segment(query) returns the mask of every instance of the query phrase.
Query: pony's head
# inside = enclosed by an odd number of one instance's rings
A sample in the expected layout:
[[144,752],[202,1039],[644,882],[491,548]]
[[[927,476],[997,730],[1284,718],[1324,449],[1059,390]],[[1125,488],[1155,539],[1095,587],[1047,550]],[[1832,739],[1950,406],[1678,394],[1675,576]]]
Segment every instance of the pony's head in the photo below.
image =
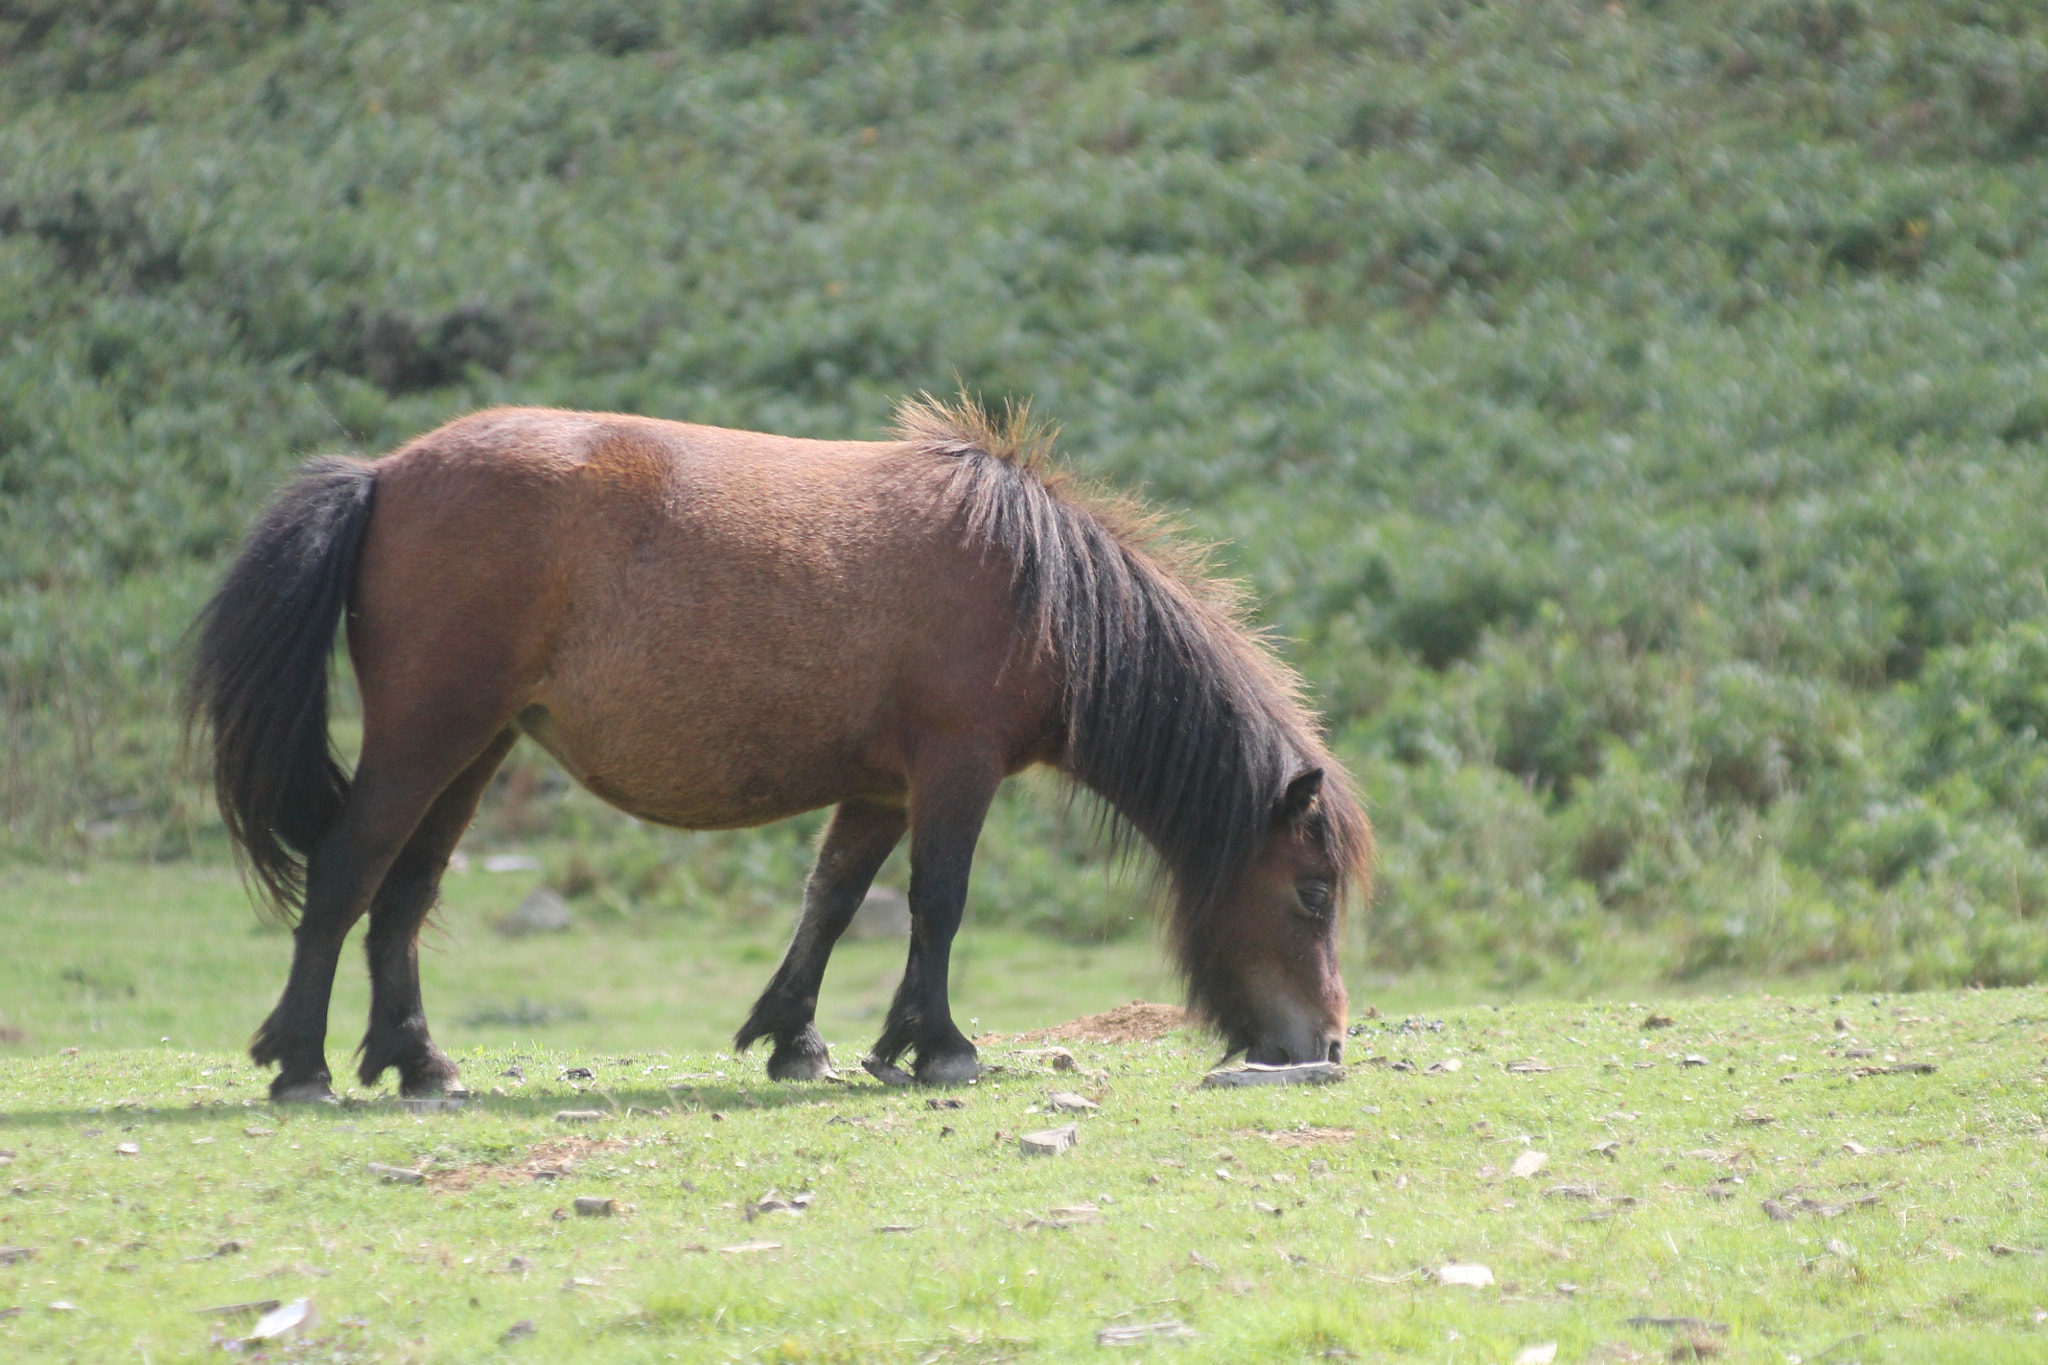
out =
[[1337,962],[1339,930],[1346,894],[1366,876],[1371,838],[1362,812],[1340,783],[1325,785],[1323,769],[1311,768],[1292,779],[1271,810],[1270,826],[1254,854],[1243,864],[1206,917],[1200,942],[1183,940],[1182,955],[1195,1011],[1223,1036],[1229,1054],[1243,1053],[1251,1063],[1278,1064],[1340,1060],[1347,1017],[1347,996]]

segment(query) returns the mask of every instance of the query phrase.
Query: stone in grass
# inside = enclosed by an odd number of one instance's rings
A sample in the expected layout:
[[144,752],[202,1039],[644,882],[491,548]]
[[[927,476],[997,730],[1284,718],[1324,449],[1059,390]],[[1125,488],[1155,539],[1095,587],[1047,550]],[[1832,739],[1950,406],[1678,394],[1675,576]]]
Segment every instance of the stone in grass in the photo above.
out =
[[578,1124],[598,1122],[606,1118],[606,1112],[602,1110],[563,1110],[557,1112],[554,1117],[557,1122],[568,1124]]
[[1056,1156],[1072,1149],[1078,1144],[1078,1124],[1070,1123],[1062,1127],[1025,1134],[1019,1137],[1020,1154],[1026,1156]]
[[300,1298],[282,1304],[266,1313],[257,1321],[243,1341],[245,1345],[282,1340],[306,1331],[315,1324],[317,1317],[310,1298]]
[[239,1317],[258,1318],[275,1310],[281,1306],[281,1300],[267,1299],[218,1306],[194,1310],[197,1315],[203,1316],[227,1318]]
[[1100,1110],[1099,1104],[1080,1095],[1070,1092],[1054,1092],[1048,1097],[1047,1108],[1050,1112],[1073,1113],[1086,1113]]
[[529,893],[512,912],[497,922],[495,931],[506,938],[516,938],[540,934],[566,932],[574,927],[574,915],[566,901],[556,892],[545,886],[539,886]]
[[1143,1324],[1116,1325],[1097,1329],[1096,1338],[1098,1346],[1117,1346],[1140,1345],[1157,1340],[1191,1340],[1198,1334],[1177,1320],[1165,1320],[1159,1322]]
[[592,1217],[614,1217],[618,1212],[620,1207],[617,1200],[610,1197],[598,1196],[577,1196],[574,1201],[574,1209],[577,1216]]
[[498,1339],[500,1344],[508,1345],[532,1336],[537,1332],[537,1327],[531,1319],[523,1319],[511,1325]]
[[776,1213],[799,1215],[807,1211],[814,1202],[815,1196],[809,1192],[801,1192],[788,1196],[781,1195],[778,1190],[770,1189],[758,1200],[748,1202],[744,1215],[749,1223],[762,1216]]
[[1489,1287],[1496,1282],[1489,1267],[1476,1263],[1448,1263],[1438,1268],[1434,1273],[1434,1277],[1439,1284],[1473,1287]]
[[415,1169],[391,1166],[369,1161],[365,1166],[369,1173],[381,1179],[384,1183],[393,1184],[417,1185],[423,1183],[424,1173]]
[[916,1084],[915,1076],[890,1063],[873,1056],[869,1056],[862,1061],[861,1065],[866,1072],[886,1086],[895,1087],[910,1087]]
[[1341,1065],[1329,1062],[1311,1062],[1289,1065],[1266,1065],[1250,1063],[1240,1067],[1213,1071],[1204,1076],[1203,1087],[1237,1087],[1263,1085],[1325,1084],[1343,1080],[1347,1073]]

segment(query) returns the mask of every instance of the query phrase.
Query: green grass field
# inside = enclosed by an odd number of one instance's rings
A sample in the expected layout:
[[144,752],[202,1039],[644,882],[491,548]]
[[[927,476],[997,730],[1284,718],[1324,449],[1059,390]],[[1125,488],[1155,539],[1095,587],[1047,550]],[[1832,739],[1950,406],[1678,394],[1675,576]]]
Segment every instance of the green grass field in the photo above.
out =
[[[291,951],[290,935],[256,916],[231,870],[185,865],[139,868],[106,863],[85,874],[36,869],[0,870],[0,900],[13,948],[0,964],[0,1055],[46,1055],[58,1048],[129,1049],[148,1045],[220,1052],[241,1047],[281,990]],[[422,980],[437,1037],[454,1046],[632,1049],[650,1045],[709,1051],[724,1047],[772,971],[794,922],[797,886],[789,886],[789,912],[746,925],[666,916],[639,925],[595,916],[568,933],[506,939],[491,930],[538,881],[534,873],[492,874],[478,870],[448,876],[442,906],[423,940]],[[1091,949],[1008,928],[968,926],[955,955],[955,998],[984,1031],[1043,1026],[1137,998],[1167,999],[1173,989],[1161,952],[1143,935]],[[903,966],[903,940],[848,940],[836,954],[820,1009],[823,1032],[857,1057],[873,1039]],[[344,956],[332,1011],[331,1055],[337,1074],[364,1027],[368,987],[358,951]]]
[[[794,926],[800,881],[792,869],[699,908],[627,915],[594,894],[573,902],[581,914],[572,932],[507,939],[493,930],[544,874],[485,872],[480,858],[445,879],[442,903],[423,939],[422,981],[435,1036],[451,1046],[506,1047],[544,1042],[553,1048],[630,1050],[651,1045],[713,1051],[724,1046],[769,976]],[[231,869],[201,864],[135,865],[104,860],[84,872],[26,866],[0,870],[0,916],[8,924],[10,951],[0,959],[0,1057],[47,1055],[60,1047],[234,1051],[244,1044],[281,989],[292,951],[289,933],[257,915]],[[1047,1026],[1136,999],[1172,1000],[1179,989],[1156,934],[1140,930],[1094,944],[1070,942],[969,915],[953,957],[955,1011],[969,1032],[1014,1032]],[[903,967],[903,940],[847,939],[836,952],[821,1001],[820,1026],[843,1058],[857,1058],[872,1041]],[[1505,1003],[1543,993],[1444,973],[1389,974],[1376,969],[1355,923],[1340,954],[1355,1003],[1398,1014],[1475,1002]],[[358,952],[344,954],[331,1011],[330,1058],[338,1076],[364,1025],[368,990]],[[1630,975],[1612,950],[1607,974],[1547,981],[1548,994],[1608,1000],[1662,987],[1646,969]],[[590,855],[573,845],[543,844],[541,862],[561,870]],[[1732,976],[1688,984],[1681,994],[1749,988],[1754,982]],[[742,919],[718,912],[740,894],[758,904]],[[1804,988],[1837,984],[1829,973]]]
[[[317,1326],[239,1357],[312,1362],[1094,1360],[1099,1329],[1173,1321],[1195,1335],[1126,1348],[1150,1359],[1599,1363],[1711,1359],[1805,1365],[2048,1360],[2048,597],[2039,526],[2048,474],[2048,15],[2032,0],[1154,0],[90,0],[14,0],[0,12],[0,1150],[0,1310],[0,1361],[220,1360],[251,1323],[200,1309],[309,1297]],[[1199,1092],[1205,1040],[1078,1048],[1082,1078],[1013,1052],[952,1111],[865,1082],[776,1089],[720,1049],[780,953],[819,816],[753,832],[682,838],[618,818],[524,747],[489,794],[424,959],[429,1014],[479,1093],[462,1112],[415,1114],[358,1091],[347,1108],[273,1113],[239,1048],[281,986],[290,939],[247,911],[200,768],[176,743],[182,636],[238,536],[302,456],[375,452],[479,405],[603,407],[815,436],[878,436],[905,392],[1033,397],[1080,473],[1142,493],[1222,546],[1372,803],[1383,867],[1344,947],[1365,1064],[1328,1090]],[[1131,884],[1035,779],[1005,789],[981,845],[953,995],[973,1031],[1013,1032],[1172,992]],[[901,961],[893,942],[847,944],[820,1009],[843,1062],[872,1039]],[[1097,1097],[1073,1153],[1026,1162],[1014,1144],[1055,1085]],[[513,942],[490,929],[538,881],[569,898],[575,931]],[[365,1006],[353,953],[336,994],[329,1060],[343,1073]],[[614,1219],[553,1216],[582,1195],[631,1206]],[[485,873],[487,853],[533,850],[538,872]],[[381,1185],[365,1162],[423,1168],[421,1186]],[[812,1203],[747,1220],[771,1189]],[[1491,1286],[1445,1283],[1459,1263],[1487,1265]]]
[[[1589,1361],[2038,1362],[2048,1351],[2048,992],[2025,989],[1856,998],[1794,997],[1461,1009],[1433,1021],[1363,1020],[1348,1080],[1330,1087],[1227,1092],[1194,1088],[1210,1053],[1199,1040],[1073,1047],[1081,1072],[1048,1071],[1044,1055],[989,1046],[998,1071],[961,1093],[888,1091],[864,1079],[778,1088],[750,1064],[681,1048],[580,1051],[532,1044],[459,1049],[479,1096],[459,1113],[408,1114],[389,1099],[274,1112],[246,1061],[177,1046],[0,1059],[0,1243],[34,1252],[0,1256],[0,1356],[42,1362],[216,1360],[253,1320],[201,1309],[309,1298],[316,1325],[243,1357],[293,1361],[973,1361],[1099,1359],[1098,1329],[1176,1322],[1193,1337],[1133,1348],[1146,1359],[1472,1362]],[[1062,1120],[1042,1111],[1052,1090],[1082,1091],[1099,1103],[1064,1156],[1025,1159],[1016,1136]],[[367,1163],[424,1171],[423,1185],[384,1184]],[[577,1216],[577,1198],[618,1200],[614,1217]],[[1460,1285],[1447,1265],[1484,1265],[1490,1285]],[[806,1211],[748,1211],[804,1194]],[[594,1122],[562,1122],[565,1109],[602,1111]]]

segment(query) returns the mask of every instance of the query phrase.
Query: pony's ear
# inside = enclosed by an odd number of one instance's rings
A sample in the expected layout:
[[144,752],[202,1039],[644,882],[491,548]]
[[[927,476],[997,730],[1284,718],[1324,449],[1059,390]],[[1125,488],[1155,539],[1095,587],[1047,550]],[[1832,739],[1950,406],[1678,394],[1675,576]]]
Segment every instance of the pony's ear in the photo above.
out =
[[1311,768],[1292,778],[1275,808],[1274,819],[1276,826],[1291,825],[1304,814],[1321,789],[1325,772],[1320,768]]

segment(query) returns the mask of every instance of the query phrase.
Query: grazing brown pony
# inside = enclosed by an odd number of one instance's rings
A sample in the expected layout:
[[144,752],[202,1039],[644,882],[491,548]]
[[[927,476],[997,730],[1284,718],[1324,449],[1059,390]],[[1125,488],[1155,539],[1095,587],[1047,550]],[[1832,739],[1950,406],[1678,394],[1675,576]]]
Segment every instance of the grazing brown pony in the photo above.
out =
[[[977,1074],[977,1053],[950,1015],[946,975],[980,826],[999,782],[1031,764],[1051,764],[1102,799],[1120,830],[1156,851],[1172,896],[1171,937],[1195,1008],[1232,1049],[1269,1063],[1337,1057],[1347,1016],[1336,956],[1338,909],[1370,871],[1370,826],[1296,696],[1296,681],[1239,622],[1226,591],[1148,549],[1141,520],[1068,492],[1023,420],[921,402],[904,406],[895,442],[810,441],[610,414],[503,408],[461,418],[375,461],[316,460],[267,512],[200,618],[189,714],[207,730],[223,819],[261,889],[284,914],[299,910],[289,982],[250,1046],[278,1101],[332,1098],[323,1049],[332,980],[345,934],[365,911],[372,1000],[358,1075],[367,1086],[395,1066],[406,1096],[457,1088],[457,1069],[430,1039],[418,985],[416,939],[450,855],[517,734],[530,735],[592,792],[640,818],[689,830],[752,826],[833,804],[791,948],[735,1040],[772,1038],[771,1077],[817,1078],[830,1064],[813,1019],[826,960],[888,853],[910,831],[912,932],[906,971],[868,1066],[886,1077],[909,1051],[918,1081],[952,1084]],[[364,708],[361,754],[352,777],[341,770],[327,738],[327,661],[342,616]]]

